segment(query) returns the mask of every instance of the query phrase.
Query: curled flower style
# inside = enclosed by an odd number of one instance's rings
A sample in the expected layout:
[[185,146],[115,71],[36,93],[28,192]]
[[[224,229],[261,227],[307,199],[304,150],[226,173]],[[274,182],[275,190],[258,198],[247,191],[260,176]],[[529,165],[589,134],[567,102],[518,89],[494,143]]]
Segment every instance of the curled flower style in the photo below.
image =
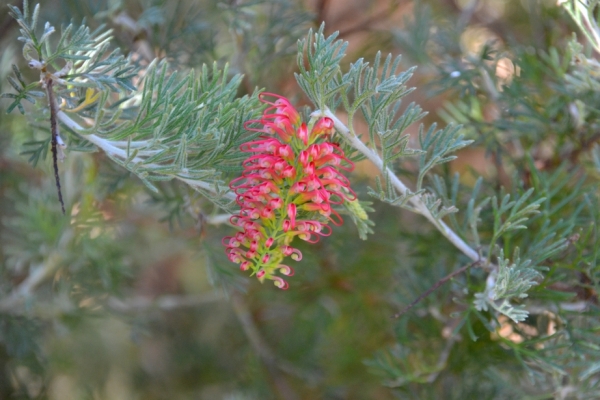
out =
[[246,129],[262,133],[258,139],[241,145],[240,150],[251,154],[242,164],[244,169],[242,176],[231,181],[230,187],[236,195],[236,201],[240,208],[239,214],[231,217],[230,222],[241,230],[234,235],[223,239],[229,261],[240,264],[240,270],[252,272],[262,283],[265,279],[272,280],[278,288],[287,289],[288,283],[276,274],[293,276],[293,269],[282,263],[286,256],[296,261],[302,260],[302,253],[289,245],[295,237],[311,243],[331,234],[331,227],[327,224],[342,225],[343,219],[331,206],[356,200],[356,194],[350,187],[349,180],[339,171],[352,171],[355,165],[347,158],[338,144],[329,141],[334,131],[334,121],[325,117],[308,124],[302,122],[301,116],[286,98],[270,93],[261,93],[260,100],[268,105],[260,120],[246,121]]

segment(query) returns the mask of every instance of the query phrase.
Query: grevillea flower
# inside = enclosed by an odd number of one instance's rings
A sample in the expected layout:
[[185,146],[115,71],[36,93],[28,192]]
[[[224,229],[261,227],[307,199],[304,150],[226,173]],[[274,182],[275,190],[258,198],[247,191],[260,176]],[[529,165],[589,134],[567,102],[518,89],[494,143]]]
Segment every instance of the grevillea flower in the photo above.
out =
[[351,171],[355,165],[346,158],[340,146],[329,141],[334,131],[334,121],[325,117],[307,126],[287,99],[274,94],[262,93],[259,99],[268,105],[260,120],[246,121],[246,129],[263,133],[258,139],[241,145],[241,151],[251,154],[243,163],[244,171],[240,177],[231,181],[230,186],[237,196],[236,201],[240,208],[239,214],[231,217],[230,222],[241,230],[236,235],[222,239],[230,261],[240,264],[241,270],[250,272],[262,282],[266,279],[273,280],[277,287],[287,290],[288,284],[278,274],[293,276],[293,269],[283,263],[286,256],[298,262],[302,257],[301,251],[290,246],[295,237],[310,243],[316,243],[321,236],[331,235],[330,222],[338,226],[344,221],[332,206],[357,200],[347,178],[339,170]]

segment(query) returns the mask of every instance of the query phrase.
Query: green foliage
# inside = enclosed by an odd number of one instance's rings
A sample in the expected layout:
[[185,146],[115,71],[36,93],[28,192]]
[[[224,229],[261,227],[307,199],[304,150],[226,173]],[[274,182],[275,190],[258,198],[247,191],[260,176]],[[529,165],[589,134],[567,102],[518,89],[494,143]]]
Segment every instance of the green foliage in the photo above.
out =
[[[398,73],[401,57],[396,57],[393,61],[390,53],[381,66],[381,53],[377,53],[372,67],[361,59],[351,64],[348,72],[342,74],[340,63],[348,44],[336,39],[337,33],[325,38],[323,25],[315,35],[311,30],[306,39],[299,42],[298,65],[301,72],[295,76],[299,85],[318,108],[335,110],[341,103],[348,115],[348,133],[351,137],[362,136],[354,127],[354,119],[359,110],[368,126],[369,146],[380,154],[371,156],[381,161],[381,172],[386,180],[387,194],[383,190],[378,176],[376,190],[370,189],[370,193],[381,200],[417,211],[418,207],[409,202],[424,202],[429,211],[435,214],[434,219],[442,219],[448,211],[439,212],[439,201],[423,191],[422,182],[426,173],[436,166],[455,159],[450,154],[470,144],[473,141],[463,140],[459,127],[448,126],[438,132],[434,123],[424,135],[422,124],[419,133],[420,149],[408,148],[409,136],[405,132],[408,127],[425,116],[420,107],[412,103],[400,114],[401,99],[413,91],[404,85],[412,75],[414,68]],[[399,196],[390,181],[390,165],[400,158],[419,154],[419,175],[415,194],[403,186]],[[369,159],[369,149],[357,149]],[[307,55],[309,69],[304,66],[304,51]]]
[[18,67],[14,63],[12,67],[14,74],[18,81],[18,84],[13,77],[8,78],[9,83],[18,94],[10,93],[4,93],[0,94],[0,98],[5,98],[14,99],[12,103],[7,108],[7,112],[10,113],[16,106],[23,115],[26,112],[20,100],[26,100],[35,105],[35,101],[34,97],[43,97],[46,95],[42,92],[34,89],[38,86],[37,82],[26,84]]
[[[131,119],[121,110],[107,103],[107,98],[101,99],[93,115],[96,122],[86,133],[98,134],[102,141],[100,146],[111,146],[107,154],[117,163],[137,174],[148,187],[156,191],[152,182],[172,179],[176,177],[192,181],[218,182],[217,177],[218,170],[227,170],[228,166],[238,164],[243,156],[239,152],[239,145],[248,139],[243,130],[243,122],[256,116],[257,102],[256,96],[234,99],[241,77],[236,75],[231,81],[226,81],[227,70],[220,71],[215,64],[211,73],[205,66],[200,77],[196,78],[193,72],[178,81],[175,74],[167,75],[167,64],[150,65],[143,82],[139,103],[126,110],[129,114],[135,110],[137,116]],[[207,191],[209,185],[197,189]]]
[[[221,186],[226,186],[219,179],[220,171],[230,171],[244,156],[238,151],[241,144],[249,139],[243,127],[244,122],[257,116],[260,111],[256,95],[235,98],[242,78],[239,74],[228,78],[227,66],[221,71],[215,62],[211,71],[204,65],[198,78],[192,70],[181,79],[177,79],[177,74],[169,72],[167,62],[156,62],[149,65],[137,87],[132,85],[131,79],[139,74],[139,69],[115,50],[108,53],[111,39],[107,30],[99,34],[90,32],[89,28],[82,26],[72,33],[74,27],[70,25],[62,31],[57,45],[52,50],[48,40],[54,30],[48,23],[42,36],[38,39],[35,30],[39,8],[38,4],[30,17],[27,6],[22,13],[17,7],[11,7],[12,14],[21,26],[21,40],[25,42],[25,57],[43,70],[61,60],[66,62],[66,68],[54,73],[65,87],[56,94],[59,102],[64,101],[67,105],[66,112],[77,113],[80,117],[93,119],[92,123],[84,126],[71,119],[65,112],[60,117],[74,134],[71,149],[87,151],[91,150],[80,139],[87,140],[104,150],[113,161],[136,174],[146,186],[156,192],[154,182],[177,178],[186,181],[221,206],[226,207],[231,198]],[[15,66],[14,71],[24,90],[13,84],[19,95],[7,94],[16,100],[8,109],[18,106],[21,111],[20,99],[29,99],[38,93],[29,91]],[[32,153],[31,160],[35,165],[44,151],[43,142],[35,141],[38,147],[24,153]],[[30,47],[39,60],[28,56]]]
[[374,233],[373,228],[374,222],[369,219],[367,212],[372,212],[376,210],[372,206],[373,203],[369,201],[364,201],[356,200],[351,202],[344,202],[343,205],[345,210],[357,228],[358,232],[359,238],[363,240],[367,240],[368,235]]
[[528,296],[527,292],[542,276],[538,271],[531,267],[531,260],[521,261],[517,248],[513,257],[514,262],[510,265],[510,260],[505,258],[500,254],[498,258],[498,273],[487,278],[489,283],[483,293],[476,293],[474,304],[478,311],[488,311],[488,307],[492,307],[500,313],[505,315],[516,322],[524,321],[529,316],[524,306],[513,306],[509,300],[513,298],[520,299]]
[[[340,100],[334,97],[349,83],[342,81],[339,64],[345,54],[345,50],[348,44],[340,40],[336,40],[337,32],[327,38],[323,35],[324,25],[320,25],[322,26],[316,34],[311,29],[307,38],[298,42],[298,56],[297,63],[300,70],[300,74],[295,74],[298,84],[318,108],[323,110],[327,107],[334,109]],[[308,68],[306,68],[304,57],[306,52]]]
[[[271,398],[426,399],[600,398],[599,284],[600,218],[597,181],[600,174],[600,97],[598,1],[568,1],[531,7],[524,2],[418,2],[399,18],[391,11],[407,9],[391,0],[384,12],[363,3],[355,19],[322,1],[314,8],[293,0],[59,1],[32,7],[9,6],[11,21],[0,39],[23,42],[23,57],[0,56],[0,76],[8,78],[2,96],[7,113],[1,116],[0,159],[0,221],[0,398],[184,398],[267,399]],[[340,226],[316,245],[297,244],[304,256],[287,292],[271,290],[240,274],[223,252],[221,237],[232,234],[227,218],[238,207],[227,183],[242,171],[240,145],[257,137],[244,126],[261,115],[257,85],[305,104],[308,123],[326,115],[334,120],[334,139],[357,166],[351,180],[359,198],[368,193],[379,202],[346,201],[336,209],[357,226]],[[48,79],[54,83],[60,131],[67,157],[58,165],[69,212],[61,217],[50,177]],[[389,318],[425,293],[430,294],[397,319]]]
[[436,166],[451,161],[457,157],[449,154],[469,145],[473,141],[469,140],[463,140],[463,136],[457,132],[461,129],[458,127],[449,126],[439,131],[435,131],[436,126],[432,125],[424,135],[422,125],[419,131],[419,141],[423,152],[419,158],[419,175],[417,181],[417,190],[421,190],[424,177],[430,170]]
[[110,31],[92,32],[85,25],[74,30],[72,23],[60,32],[60,37],[53,50],[49,38],[55,31],[54,27],[46,23],[42,34],[39,38],[36,33],[39,11],[39,3],[34,9],[33,14],[29,15],[28,7],[25,1],[23,14],[17,7],[10,6],[11,14],[21,27],[21,35],[18,39],[24,43],[23,56],[30,61],[30,67],[36,62],[41,63],[40,69],[45,70],[46,66],[52,66],[59,71],[56,61],[61,60],[73,63],[67,65],[65,72],[61,73],[70,84],[91,87],[97,86],[99,90],[106,88],[116,91],[120,88],[124,90],[133,90],[134,88],[130,82],[131,78],[137,75],[135,69],[116,49],[107,55],[110,44]]
[[530,214],[534,214],[538,212],[539,204],[546,199],[542,198],[531,203],[526,204],[527,200],[533,192],[533,188],[527,191],[517,200],[510,201],[510,195],[503,195],[500,205],[496,197],[492,198],[492,203],[494,219],[494,234],[491,241],[491,246],[494,246],[498,238],[504,234],[513,230],[526,229],[522,222],[527,221]]

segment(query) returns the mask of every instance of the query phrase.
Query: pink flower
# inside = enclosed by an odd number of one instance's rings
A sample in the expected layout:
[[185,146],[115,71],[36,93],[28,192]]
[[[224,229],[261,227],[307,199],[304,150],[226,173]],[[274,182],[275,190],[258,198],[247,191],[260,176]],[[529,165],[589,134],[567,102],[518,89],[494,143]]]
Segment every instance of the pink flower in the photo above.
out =
[[344,222],[332,206],[355,200],[356,196],[348,180],[339,170],[352,171],[355,165],[346,158],[341,148],[330,140],[334,132],[334,122],[328,118],[322,118],[311,126],[302,122],[300,115],[286,98],[270,93],[260,93],[260,100],[269,105],[265,110],[261,119],[246,122],[246,129],[262,133],[258,139],[241,145],[240,150],[251,154],[243,163],[244,170],[242,176],[231,181],[230,187],[237,196],[236,201],[240,208],[239,214],[231,217],[230,223],[241,231],[223,240],[229,260],[240,265],[240,270],[249,271],[262,282],[266,279],[272,280],[277,287],[287,290],[288,284],[277,273],[287,276],[293,276],[293,269],[282,263],[286,256],[298,262],[303,258],[299,250],[290,246],[295,236],[310,243],[316,243],[321,236],[331,235],[330,221],[337,226]]

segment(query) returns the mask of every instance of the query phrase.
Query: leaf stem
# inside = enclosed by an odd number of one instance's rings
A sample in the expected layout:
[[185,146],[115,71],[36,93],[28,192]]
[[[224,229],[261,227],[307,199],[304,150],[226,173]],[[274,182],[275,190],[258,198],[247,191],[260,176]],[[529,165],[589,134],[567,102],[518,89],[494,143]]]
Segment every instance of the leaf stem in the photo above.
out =
[[[58,111],[57,115],[61,122],[85,139],[97,146],[110,156],[122,159],[129,159],[127,151],[116,146],[114,142],[100,137],[94,134],[88,134],[84,133],[85,129],[64,112],[62,111]],[[213,193],[216,193],[215,187],[209,183],[191,178],[181,174],[179,174],[173,176],[173,177],[186,183],[194,188],[209,191]],[[144,163],[144,159],[138,156],[135,156],[128,161],[135,164],[142,164]],[[228,192],[222,195],[224,197],[231,200],[235,200],[235,194],[232,192]],[[144,167],[151,168],[158,168],[162,166],[156,164],[145,164]],[[116,142],[120,144],[125,142]],[[134,148],[139,146],[130,146]]]
[[[403,195],[411,193],[410,189],[387,167],[384,167],[383,161],[378,154],[367,147],[356,135],[352,134],[349,128],[333,114],[327,107],[324,111],[320,110],[314,112],[312,116],[321,116],[331,118],[334,122],[336,130],[348,140],[352,146],[372,162],[384,175],[388,175],[394,188]],[[468,257],[477,263],[480,259],[479,253],[472,248],[449,227],[441,220],[435,218],[429,211],[420,195],[414,195],[410,197],[409,201],[417,212],[421,214],[431,222],[442,234],[445,237]]]

